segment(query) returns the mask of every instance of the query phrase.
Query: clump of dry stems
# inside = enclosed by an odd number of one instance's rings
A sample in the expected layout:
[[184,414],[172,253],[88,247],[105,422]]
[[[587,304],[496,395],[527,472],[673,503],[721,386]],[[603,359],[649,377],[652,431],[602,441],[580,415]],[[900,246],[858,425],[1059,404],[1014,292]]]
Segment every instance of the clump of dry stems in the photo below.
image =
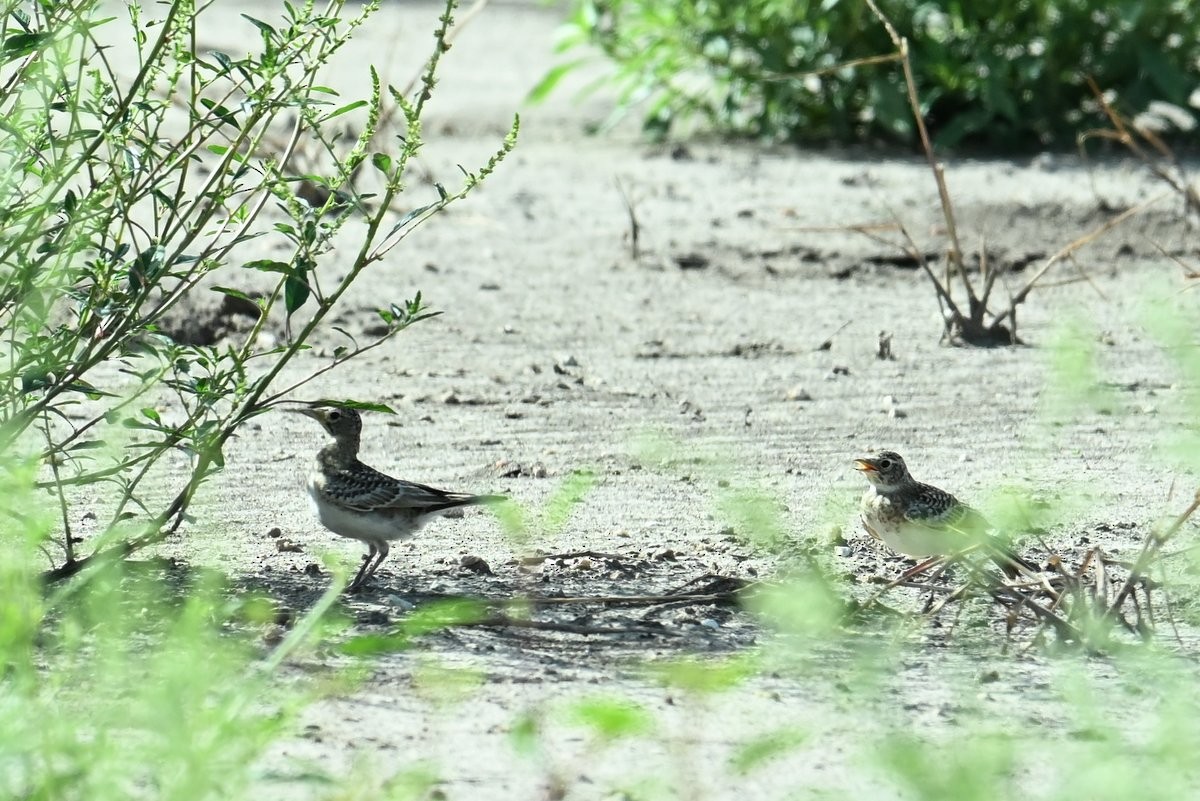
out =
[[[884,27],[896,48],[894,54],[854,63],[853,67],[868,63],[897,61],[901,64],[909,103],[922,148],[932,172],[938,193],[947,242],[944,254],[944,268],[939,275],[903,224],[899,221],[882,227],[900,234],[902,242],[896,243],[918,265],[933,285],[943,316],[943,341],[980,346],[1019,344],[1017,310],[1033,290],[1055,264],[1071,259],[1078,250],[1123,223],[1166,195],[1159,195],[1120,213],[1051,254],[1015,292],[1010,291],[1006,305],[994,304],[994,290],[1006,271],[1005,264],[990,264],[984,247],[978,255],[978,276],[974,278],[968,268],[961,244],[954,206],[946,183],[944,166],[937,159],[922,113],[909,53],[908,40],[900,34],[872,0],[866,3]],[[849,229],[884,242],[877,232],[882,226],[849,226]],[[1116,128],[1118,118],[1110,114]],[[1122,135],[1133,142],[1126,131]]]

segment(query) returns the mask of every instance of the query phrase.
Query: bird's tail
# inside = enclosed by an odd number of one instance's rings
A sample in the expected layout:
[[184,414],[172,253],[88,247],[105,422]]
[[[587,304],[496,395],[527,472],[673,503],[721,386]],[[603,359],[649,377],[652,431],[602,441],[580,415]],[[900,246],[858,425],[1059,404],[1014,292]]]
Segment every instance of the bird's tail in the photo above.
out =
[[421,505],[421,512],[427,514],[435,514],[459,507],[475,505],[490,505],[500,503],[508,500],[507,496],[499,495],[473,495],[465,493],[448,493],[440,492],[437,497],[429,498],[427,502]]
[[1007,578],[1015,578],[1021,575],[1022,571],[1036,573],[1040,570],[1032,563],[1020,556],[1008,546],[993,539],[987,547],[989,557],[999,566]]

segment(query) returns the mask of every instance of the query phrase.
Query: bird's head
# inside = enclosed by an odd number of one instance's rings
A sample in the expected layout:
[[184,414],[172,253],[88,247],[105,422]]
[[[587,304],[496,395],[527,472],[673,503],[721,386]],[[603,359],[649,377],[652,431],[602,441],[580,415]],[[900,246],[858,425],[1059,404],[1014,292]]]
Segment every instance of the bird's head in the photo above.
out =
[[335,405],[323,404],[312,404],[286,410],[290,412],[302,414],[318,421],[330,436],[339,441],[357,440],[361,432],[362,426],[361,415],[354,409]]
[[868,481],[878,489],[883,490],[888,490],[897,488],[912,480],[902,456],[893,451],[881,451],[874,455],[856,459],[853,466],[865,475]]

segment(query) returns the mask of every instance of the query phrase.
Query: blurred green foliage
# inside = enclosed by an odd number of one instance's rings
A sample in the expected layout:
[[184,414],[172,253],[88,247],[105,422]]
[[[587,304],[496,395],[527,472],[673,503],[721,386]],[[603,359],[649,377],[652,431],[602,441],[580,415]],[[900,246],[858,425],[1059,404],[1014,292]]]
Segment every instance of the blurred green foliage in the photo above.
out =
[[[915,144],[915,132],[899,65],[892,61],[840,66],[896,52],[887,32],[863,0],[576,0],[559,48],[565,52],[595,45],[616,66],[590,88],[611,84],[619,89],[617,113],[642,105],[646,128],[661,135],[680,122],[697,118],[727,133],[802,142],[885,142]],[[1154,101],[1180,107],[1164,117],[1185,130],[1194,116],[1185,108],[1196,86],[1195,65],[1200,57],[1200,18],[1187,0],[1019,0],[1015,2],[880,0],[879,7],[908,41],[919,95],[936,144],[981,146],[1006,150],[1072,145],[1079,131],[1103,123],[1086,78],[1115,95],[1117,108],[1130,115],[1146,112]],[[553,68],[532,93],[540,99],[587,58],[578,58]]]

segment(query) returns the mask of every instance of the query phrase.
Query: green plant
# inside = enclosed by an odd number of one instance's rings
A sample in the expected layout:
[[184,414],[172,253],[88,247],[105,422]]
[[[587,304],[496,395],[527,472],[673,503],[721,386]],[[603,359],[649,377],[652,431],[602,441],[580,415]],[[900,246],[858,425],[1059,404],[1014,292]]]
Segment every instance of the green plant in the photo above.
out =
[[510,541],[519,548],[526,549],[536,542],[547,543],[560,533],[566,525],[573,511],[593,488],[597,480],[594,473],[587,469],[577,469],[567,475],[556,490],[546,500],[540,509],[526,509],[511,501],[494,507],[493,512],[503,527]]
[[[728,133],[809,142],[882,140],[916,145],[916,132],[893,74],[879,63],[895,61],[887,36],[875,24],[870,9],[860,0],[682,0],[575,0],[560,49],[594,45],[614,64],[614,72],[596,83],[618,86],[618,113],[644,103],[645,127],[660,134],[694,116]],[[1185,0],[1101,2],[1097,0],[1031,0],[1021,3],[967,3],[908,0],[887,0],[879,5],[913,44],[912,58],[927,117],[938,145],[975,144],[1007,150],[1070,145],[1093,111],[1087,77],[1115,92],[1122,107],[1136,114],[1157,100],[1176,105],[1183,116],[1195,83],[1189,76],[1200,51],[1200,23]],[[532,94],[541,98],[585,59],[568,60],[548,73]]]
[[[282,388],[278,380],[352,284],[431,216],[462,198],[495,168],[516,142],[517,122],[494,157],[451,192],[438,184],[418,198],[407,184],[406,170],[423,143],[422,119],[453,20],[454,0],[448,0],[435,35],[434,49],[412,98],[383,83],[372,68],[370,96],[347,102],[319,80],[323,67],[379,6],[331,0],[324,6],[282,4],[278,21],[242,17],[260,36],[259,50],[241,57],[195,48],[211,7],[184,0],[164,4],[152,18],[134,1],[122,6],[125,27],[96,0],[11,7],[3,22],[0,150],[5,168],[0,188],[0,463],[7,470],[43,469],[36,484],[53,498],[60,520],[53,538],[62,561],[47,577],[68,577],[97,557],[120,558],[178,530],[201,483],[224,464],[224,447],[238,428],[307,382],[431,315],[420,295],[379,309],[385,333],[361,344],[348,334],[328,362]],[[167,313],[211,289],[247,310],[254,322],[225,342],[191,343],[163,331]],[[80,556],[76,528],[85,503],[98,516],[99,534]],[[242,254],[259,238],[286,252],[279,258],[247,258]],[[386,106],[398,109],[399,129],[385,131],[380,122]],[[165,457],[179,451],[189,458],[183,479]],[[337,278],[320,268],[336,250],[343,269]],[[118,53],[137,66],[131,80],[119,66]],[[155,485],[174,485],[168,500],[156,500]]]
[[[140,575],[124,571],[122,562],[96,566],[86,582],[67,584],[46,596],[36,582],[13,580],[15,571],[7,568],[1,605],[0,664],[5,672],[0,687],[0,796],[36,800],[152,798],[224,799],[250,797],[261,776],[261,765],[268,748],[290,734],[295,715],[317,696],[313,687],[278,681],[278,667],[321,634],[327,634],[326,614],[345,584],[343,575],[275,646],[264,651],[254,635],[271,629],[277,612],[272,604],[254,599],[230,599],[215,575],[166,576],[183,580],[181,587],[156,572]],[[34,536],[21,548],[11,548],[12,557],[34,549]],[[5,482],[4,490],[28,497],[28,489]]]

